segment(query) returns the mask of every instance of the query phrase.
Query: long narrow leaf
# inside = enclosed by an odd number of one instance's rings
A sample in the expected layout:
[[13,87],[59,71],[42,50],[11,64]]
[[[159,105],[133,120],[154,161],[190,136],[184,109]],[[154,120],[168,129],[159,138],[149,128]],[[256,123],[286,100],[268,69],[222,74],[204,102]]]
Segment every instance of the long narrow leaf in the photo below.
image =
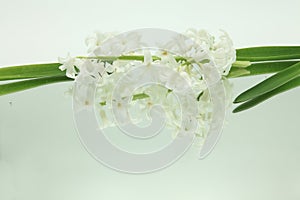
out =
[[279,60],[296,59],[300,59],[300,46],[267,46],[265,47],[255,47],[239,49],[237,51],[237,60],[246,61],[262,61]]
[[298,77],[294,79],[279,87],[269,92],[257,97],[242,104],[237,107],[233,110],[233,113],[235,113],[243,111],[255,106],[272,97],[283,92],[287,91],[300,86],[300,77]]
[[46,77],[55,76],[61,76],[65,74],[66,73],[59,70],[60,63],[48,63],[46,64],[36,64],[30,65],[16,66],[10,67],[0,68],[0,81],[9,80],[21,79],[32,78]]
[[46,77],[33,79],[21,81],[14,82],[12,83],[8,83],[0,85],[0,96],[8,94],[25,90],[48,84],[60,82],[69,81],[74,80],[64,76],[58,76],[54,77]]
[[[233,78],[246,76],[250,76],[266,74],[275,73],[283,70],[297,63],[299,61],[282,61],[280,62],[268,62],[258,63],[254,63],[247,67],[243,68],[236,67],[232,67],[228,75],[226,76],[229,78]],[[238,73],[244,71],[246,73]]]
[[239,95],[234,101],[234,103],[238,103],[250,100],[274,89],[284,84],[300,75],[300,62],[299,62],[281,71],[265,80],[246,91]]

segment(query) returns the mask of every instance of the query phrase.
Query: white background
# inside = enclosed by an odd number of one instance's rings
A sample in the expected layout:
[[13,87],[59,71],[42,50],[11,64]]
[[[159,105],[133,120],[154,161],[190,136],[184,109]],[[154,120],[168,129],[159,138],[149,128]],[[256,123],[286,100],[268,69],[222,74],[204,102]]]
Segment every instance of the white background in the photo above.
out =
[[[70,87],[72,83],[62,83],[16,94],[0,97],[0,200],[18,199],[23,200],[70,200],[123,199],[138,200],[167,199],[248,200],[252,199],[275,200],[287,199],[292,200],[300,199],[300,138],[299,111],[300,89],[294,90],[279,96],[251,110],[238,114],[231,114],[220,141],[211,155],[203,161],[197,160],[197,150],[193,149],[174,165],[162,171],[144,175],[132,175],[116,172],[101,165],[88,154],[81,145],[77,136],[73,122],[71,98],[64,96],[64,92]],[[300,0],[273,1],[259,0],[245,1],[238,0],[220,1],[213,0],[207,1],[162,1],[158,0],[146,1],[130,0],[124,1],[108,0],[64,1],[54,0],[50,1],[36,0],[19,1],[13,0],[8,1],[0,0],[0,66],[44,62],[56,62],[58,56],[64,56],[69,52],[73,55],[85,55],[84,38],[94,30],[105,31],[125,31],[137,28],[165,28],[181,32],[190,27],[215,31],[222,28],[232,36],[236,47],[260,45],[300,44]],[[266,77],[238,79],[234,80],[236,94]]]

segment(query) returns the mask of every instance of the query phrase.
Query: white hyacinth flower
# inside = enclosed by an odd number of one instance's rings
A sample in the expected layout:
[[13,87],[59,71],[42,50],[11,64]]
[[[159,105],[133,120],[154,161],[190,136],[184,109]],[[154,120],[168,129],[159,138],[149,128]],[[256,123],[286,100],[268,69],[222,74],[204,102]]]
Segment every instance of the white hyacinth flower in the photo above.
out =
[[98,47],[106,40],[113,37],[115,35],[112,33],[108,33],[94,32],[94,33],[86,38],[85,43],[88,49],[87,52],[90,53],[92,52]]
[[75,79],[75,78],[78,73],[78,70],[77,72],[76,67],[79,71],[80,70],[82,63],[82,61],[76,58],[70,56],[70,54],[68,54],[66,58],[63,58],[59,57],[58,59],[59,63],[63,64],[58,68],[62,71],[66,70],[66,75],[67,77]]
[[228,74],[230,69],[233,62],[235,62],[236,56],[236,52],[232,41],[226,32],[222,30],[220,31],[221,33],[220,37],[217,39],[204,30],[200,30],[190,29],[186,31],[185,35],[190,38],[209,53],[219,71],[221,75],[226,75]]
[[[67,70],[67,76],[75,78],[78,83],[82,84],[83,92],[76,99],[84,106],[90,106],[92,101],[91,97],[95,98],[92,93],[94,91],[91,87],[96,87],[96,100],[99,116],[103,122],[102,127],[108,127],[117,125],[112,112],[113,107],[117,113],[115,117],[120,124],[124,124],[141,121],[141,119],[149,118],[149,111],[155,105],[159,105],[164,109],[166,116],[166,123],[172,130],[176,130],[183,134],[187,134],[194,133],[198,140],[202,142],[208,132],[213,112],[213,106],[206,81],[201,67],[207,67],[207,70],[215,70],[215,66],[219,73],[217,78],[222,79],[226,92],[226,105],[229,106],[232,98],[231,85],[225,77],[228,73],[232,64],[236,58],[232,42],[226,32],[222,32],[219,38],[214,37],[204,30],[198,30],[190,29],[185,34],[180,36],[167,44],[163,45],[172,52],[182,52],[176,56],[186,58],[186,60],[175,59],[175,55],[161,50],[153,51],[132,51],[134,47],[144,45],[140,42],[141,38],[138,34],[123,34],[115,38],[110,34],[95,33],[86,40],[88,48],[88,52],[93,52],[93,56],[102,56],[139,55],[143,54],[145,60],[116,60],[112,62],[103,62],[100,60],[86,60],[82,64],[78,59],[69,57],[59,60],[63,65],[59,68],[62,70]],[[161,82],[165,87],[158,84],[148,87],[136,88],[144,80],[155,82]],[[132,69],[136,70],[134,75],[128,75],[121,83],[119,82],[127,72]],[[131,101],[134,94],[147,94],[143,98]],[[198,69],[195,63],[191,64],[193,60],[200,61]],[[192,102],[197,102],[196,108],[190,106]],[[160,58],[153,61],[152,54]],[[113,96],[113,91],[118,85],[118,90]],[[163,66],[158,71],[156,66]],[[188,92],[191,87],[194,93]],[[80,70],[79,75],[76,69]],[[183,78],[186,84],[182,83]],[[180,94],[180,98],[175,95]],[[183,116],[183,108],[185,112]],[[132,115],[132,110],[135,115]]]
[[135,50],[136,50],[137,47],[143,47],[143,43],[141,41],[141,37],[142,36],[137,33],[123,33],[125,34],[121,34],[116,37],[110,37],[104,42],[100,45],[99,46],[95,45],[94,44],[95,47],[93,52],[97,55],[112,56],[117,56],[121,55],[125,53],[130,53]]
[[114,108],[116,112],[115,115],[116,121],[117,119],[117,124],[124,125],[131,123],[132,120],[131,119],[128,110],[128,102],[130,98],[128,96],[124,96],[116,95],[112,100],[112,105]]
[[93,62],[89,60],[86,60],[81,66],[81,72],[83,72],[93,77],[98,80],[98,79],[102,78],[106,71],[105,63],[101,62]]
[[78,107],[78,111],[79,110],[87,108],[91,108],[94,104],[94,95],[96,83],[96,79],[89,75],[91,74],[86,73],[83,71],[81,71],[75,80],[76,82],[75,87],[74,89],[79,91],[81,92],[76,94],[79,94],[75,96],[74,100],[75,100],[77,105],[79,105]]

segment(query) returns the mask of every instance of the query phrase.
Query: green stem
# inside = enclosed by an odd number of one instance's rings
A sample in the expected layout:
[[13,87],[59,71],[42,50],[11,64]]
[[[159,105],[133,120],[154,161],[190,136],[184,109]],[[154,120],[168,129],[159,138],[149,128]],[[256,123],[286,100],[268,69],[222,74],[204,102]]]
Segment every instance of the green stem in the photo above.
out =
[[[78,56],[75,58],[84,59],[93,59],[100,60],[104,62],[108,62],[110,63],[117,60],[123,60],[128,61],[132,60],[139,61],[144,61],[144,56],[142,55],[123,55],[121,56]],[[182,61],[188,62],[187,61],[187,59],[183,57],[179,56],[176,56],[174,57],[177,62]],[[161,60],[161,58],[157,56],[152,56],[152,61]]]
[[277,61],[275,62],[267,62],[255,63],[251,63],[251,65],[247,67],[242,68],[238,67],[236,67],[233,65],[229,73],[226,77],[229,78],[234,78],[238,77],[251,76],[267,74],[275,73],[283,70],[297,63],[299,61]]
[[[133,101],[141,99],[144,99],[149,97],[150,96],[145,93],[137,93],[139,94],[134,94],[132,97],[132,99]],[[105,106],[106,105],[106,101],[105,101],[98,103],[102,106]]]
[[252,63],[249,61],[242,61],[239,60],[235,61],[232,65],[232,67],[239,68],[245,68],[251,65]]

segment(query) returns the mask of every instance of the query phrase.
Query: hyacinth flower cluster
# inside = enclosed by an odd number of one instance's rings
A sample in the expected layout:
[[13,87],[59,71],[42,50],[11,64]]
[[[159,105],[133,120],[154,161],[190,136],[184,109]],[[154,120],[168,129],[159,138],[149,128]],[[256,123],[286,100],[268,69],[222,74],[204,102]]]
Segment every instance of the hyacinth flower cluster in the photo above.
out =
[[[208,68],[212,65],[218,72],[225,89],[225,107],[229,110],[232,103],[242,103],[232,112],[239,112],[250,108],[264,101],[273,96],[299,86],[300,82],[300,46],[278,46],[254,47],[239,49],[235,49],[232,41],[226,32],[222,31],[219,37],[214,37],[204,30],[189,29],[180,37],[163,44],[160,49],[137,49],[133,52],[131,47],[143,46],[140,36],[136,34],[130,34],[123,38],[113,39],[116,34],[112,33],[95,33],[86,39],[87,50],[88,56],[83,56],[60,58],[58,63],[52,63],[18,66],[0,68],[0,81],[4,82],[0,87],[0,96],[48,84],[67,81],[74,81],[85,88],[84,92],[76,96],[75,100],[84,107],[89,106],[96,106],[99,114],[102,128],[109,127],[116,125],[112,111],[112,107],[118,108],[118,120],[125,124],[130,122],[139,123],[150,118],[150,111],[159,104],[165,112],[168,127],[175,130],[180,129],[187,132],[192,132],[201,138],[205,138],[212,115],[212,103],[207,85],[201,69]],[[238,78],[262,74],[272,74],[271,76],[241,94],[233,100],[231,83],[228,78]],[[127,77],[120,85],[124,88],[117,95],[113,95],[113,89],[120,79],[127,73],[141,65],[145,66],[133,77]],[[164,84],[155,84],[138,87],[139,79],[145,77],[155,82]],[[92,105],[90,97],[92,92],[91,85],[96,85],[96,105]],[[174,74],[184,78],[188,87],[192,88],[193,93],[187,93],[187,88],[183,87],[180,80]],[[184,94],[183,101],[179,103],[175,92]],[[182,117],[179,107],[186,110],[187,116]],[[164,69],[157,70],[156,65],[163,65]],[[190,108],[191,102],[195,102],[197,107]],[[193,42],[189,45],[184,38],[188,38]],[[180,125],[181,119],[185,119],[184,127]],[[104,42],[112,39],[113,45]],[[175,54],[179,49],[182,54]],[[183,43],[185,48],[180,50]]]
[[[235,61],[236,55],[235,49],[232,42],[227,33],[222,32],[219,38],[216,39],[206,31],[202,30],[191,30],[186,31],[183,37],[174,39],[163,45],[163,48],[152,50],[137,50],[126,55],[111,57],[107,57],[107,55],[119,55],[123,52],[127,52],[132,46],[142,47],[143,45],[138,34],[134,34],[126,35],[126,39],[120,38],[113,42],[115,45],[106,45],[105,41],[115,36],[112,34],[95,33],[86,39],[86,42],[90,56],[73,58],[69,56],[65,58],[59,58],[59,62],[61,63],[60,70],[66,70],[66,76],[75,80],[80,87],[84,88],[80,94],[75,97],[77,101],[82,107],[89,106],[92,101],[89,97],[94,97],[93,94],[87,94],[95,92],[90,85],[97,85],[97,90],[95,98],[97,103],[96,105],[100,118],[100,123],[102,128],[116,126],[114,118],[113,107],[117,108],[117,115],[120,123],[124,124],[129,123],[140,124],[151,119],[150,113],[156,105],[160,105],[164,111],[167,126],[175,133],[179,133],[184,134],[193,132],[199,138],[204,139],[208,131],[213,110],[208,88],[200,69],[207,67],[213,63],[217,70],[225,86],[226,92],[226,103],[227,107],[232,104],[231,83],[226,78],[232,65]],[[121,83],[118,82],[124,74],[139,67],[139,70],[134,72],[134,76],[128,77]],[[140,81],[143,77],[151,81],[156,84],[147,85],[143,87],[137,87]],[[121,85],[123,91],[113,96],[113,90],[116,84]],[[182,55],[175,55],[170,52],[179,51],[175,48],[186,46]],[[191,59],[206,60],[201,63],[196,63],[201,66],[197,69],[193,64]],[[190,39],[198,45],[191,44],[187,44],[186,38]],[[182,94],[181,102],[180,103],[175,92]],[[159,70],[154,66],[158,65],[163,66]],[[188,92],[187,86],[192,88],[192,92]],[[181,109],[184,109],[185,116],[182,116]],[[182,76],[186,82],[181,81]],[[197,108],[190,106],[195,104]],[[145,67],[140,69],[141,64]],[[181,121],[184,120],[183,127]],[[186,43],[181,46],[180,43]],[[206,61],[210,58],[210,62]],[[163,50],[167,49],[171,51]]]

